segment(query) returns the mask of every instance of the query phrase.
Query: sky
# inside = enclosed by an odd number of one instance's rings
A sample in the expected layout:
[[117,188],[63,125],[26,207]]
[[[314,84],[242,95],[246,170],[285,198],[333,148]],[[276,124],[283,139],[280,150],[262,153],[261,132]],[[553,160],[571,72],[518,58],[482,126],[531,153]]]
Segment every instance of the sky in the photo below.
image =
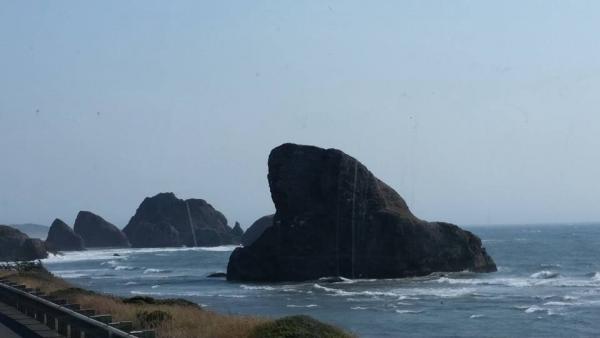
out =
[[0,223],[51,223],[57,216],[71,225],[79,210],[90,210],[123,227],[144,197],[171,190],[180,198],[203,198],[225,214],[231,224],[237,220],[246,228],[258,217],[274,212],[267,181],[267,158],[272,147],[288,142],[338,148],[360,160],[378,177],[397,190],[419,218],[466,224],[505,224],[580,222],[600,221],[600,32],[599,1],[210,1],[48,1],[8,0],[0,3]]

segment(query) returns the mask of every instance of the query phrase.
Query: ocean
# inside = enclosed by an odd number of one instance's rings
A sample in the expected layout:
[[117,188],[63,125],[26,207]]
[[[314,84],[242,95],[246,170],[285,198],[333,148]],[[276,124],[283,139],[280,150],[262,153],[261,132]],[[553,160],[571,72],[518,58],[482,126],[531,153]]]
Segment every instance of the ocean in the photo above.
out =
[[395,337],[442,336],[499,337],[543,336],[584,337],[600,335],[600,224],[572,225],[470,226],[466,228],[482,238],[485,247],[498,265],[498,273],[482,274],[465,272],[433,274],[427,277],[381,280],[347,280],[337,283],[314,281],[299,283],[230,283],[221,278],[206,278],[212,272],[224,272],[233,246],[211,248],[113,249],[74,252],[44,260],[44,265],[52,272],[83,288],[128,297],[143,295],[161,298],[184,298],[221,313],[257,315],[276,317],[295,314],[307,314],[323,321],[337,325],[362,337]]

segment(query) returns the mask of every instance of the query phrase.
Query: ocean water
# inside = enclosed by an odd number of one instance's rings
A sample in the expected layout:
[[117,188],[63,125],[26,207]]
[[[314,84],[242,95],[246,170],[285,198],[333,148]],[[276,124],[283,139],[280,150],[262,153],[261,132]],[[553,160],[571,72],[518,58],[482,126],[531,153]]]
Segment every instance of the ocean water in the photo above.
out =
[[90,250],[52,257],[43,261],[49,270],[79,286],[97,291],[129,297],[137,295],[184,298],[221,313],[261,315],[276,317],[294,314],[307,314],[324,321],[338,325],[362,337],[437,336],[518,337],[522,336],[583,337],[600,336],[600,225],[582,225],[488,226],[466,227],[480,237],[499,267],[497,273],[479,274],[464,272],[432,275],[418,278],[383,280],[348,280],[338,283],[311,282],[265,284],[228,282],[223,279],[205,278],[209,273],[225,271],[229,255],[234,247],[200,248]]

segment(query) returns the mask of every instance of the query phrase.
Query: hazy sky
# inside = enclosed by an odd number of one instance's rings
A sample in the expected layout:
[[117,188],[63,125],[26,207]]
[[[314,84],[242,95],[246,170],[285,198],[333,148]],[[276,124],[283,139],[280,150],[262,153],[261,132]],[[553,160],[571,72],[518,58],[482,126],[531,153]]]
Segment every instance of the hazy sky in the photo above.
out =
[[71,224],[78,210],[90,210],[123,227],[144,197],[168,190],[183,198],[205,198],[232,221],[239,220],[244,227],[260,216],[274,211],[266,179],[268,151],[284,141],[338,148],[355,157],[404,196],[414,213],[422,218],[468,224],[600,221],[600,1],[529,1],[339,1],[213,1],[6,1],[0,5],[0,223],[34,222],[48,224],[57,216]]

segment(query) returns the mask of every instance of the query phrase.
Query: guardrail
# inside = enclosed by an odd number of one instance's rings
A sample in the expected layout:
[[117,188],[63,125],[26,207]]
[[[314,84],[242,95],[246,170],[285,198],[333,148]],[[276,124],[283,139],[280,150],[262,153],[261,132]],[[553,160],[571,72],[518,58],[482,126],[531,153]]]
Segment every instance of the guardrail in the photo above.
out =
[[151,330],[133,331],[132,322],[112,322],[112,315],[102,314],[97,314],[91,309],[83,309],[77,304],[68,304],[66,300],[54,298],[46,295],[38,289],[31,289],[19,284],[0,278],[0,301],[15,308],[26,315],[35,319],[62,335],[69,338],[155,338],[155,332]]

